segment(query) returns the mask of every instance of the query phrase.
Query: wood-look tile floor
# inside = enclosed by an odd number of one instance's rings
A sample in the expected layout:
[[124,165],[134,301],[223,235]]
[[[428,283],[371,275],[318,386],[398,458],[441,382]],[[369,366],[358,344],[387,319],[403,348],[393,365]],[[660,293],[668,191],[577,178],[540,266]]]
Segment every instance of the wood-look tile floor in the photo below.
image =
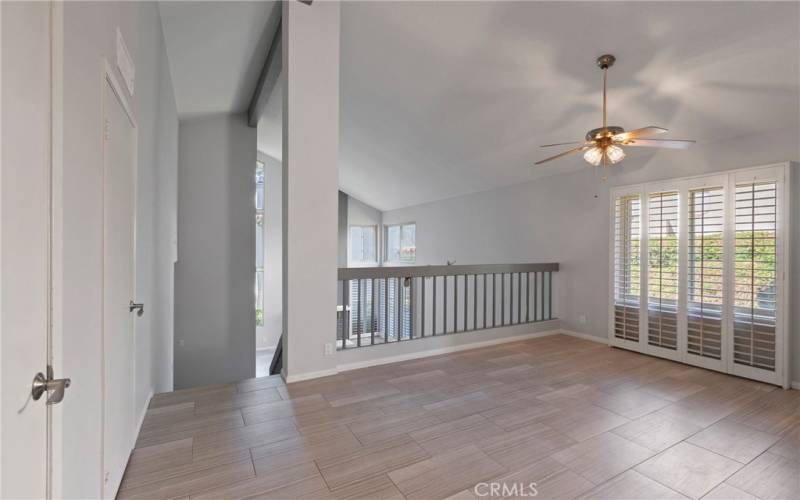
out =
[[800,393],[617,349],[571,337],[559,335],[342,373],[338,375],[289,385],[275,376],[156,395],[152,400],[119,492],[119,498],[164,498],[387,499],[492,498],[523,496],[541,498],[674,499],[682,498],[787,500],[800,498]]

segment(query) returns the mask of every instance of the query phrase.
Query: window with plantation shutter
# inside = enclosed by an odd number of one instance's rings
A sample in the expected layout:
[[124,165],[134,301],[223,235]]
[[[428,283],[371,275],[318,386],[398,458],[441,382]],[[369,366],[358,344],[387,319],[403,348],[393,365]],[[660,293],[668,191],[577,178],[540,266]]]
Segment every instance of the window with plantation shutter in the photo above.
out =
[[678,242],[679,196],[677,191],[652,193],[648,197],[648,332],[647,340],[648,344],[673,350],[677,350],[677,315],[679,274]]
[[687,351],[691,354],[721,360],[722,352],[722,318],[724,294],[723,289],[723,266],[724,191],[721,186],[689,190],[688,211],[688,268],[687,313]]
[[776,360],[777,232],[777,182],[742,183],[736,186],[735,201],[735,253],[733,353],[733,363],[774,371]]
[[613,295],[614,299],[614,333],[615,337],[626,340],[638,341],[639,337],[640,272],[640,207],[641,203],[639,195],[629,195],[616,198],[615,207]]
[[610,199],[611,224],[609,228],[610,260],[608,309],[609,319],[609,343],[614,346],[785,387],[791,384],[788,341],[788,275],[790,230],[788,215],[790,163],[783,163],[628,186],[612,187]]

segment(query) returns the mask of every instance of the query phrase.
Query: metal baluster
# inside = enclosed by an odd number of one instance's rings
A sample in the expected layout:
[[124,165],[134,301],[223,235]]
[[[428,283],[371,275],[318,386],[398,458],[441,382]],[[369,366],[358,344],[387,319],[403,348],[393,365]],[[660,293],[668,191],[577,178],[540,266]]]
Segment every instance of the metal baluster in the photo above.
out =
[[552,271],[548,271],[548,320],[552,320]]
[[356,325],[357,337],[357,347],[361,347],[361,335],[363,328],[363,302],[361,296],[361,278],[357,282],[357,297],[358,321]]
[[496,319],[497,314],[496,313],[496,274],[492,272],[492,298],[493,296],[492,305],[493,327],[496,327],[497,324]]
[[388,312],[389,308],[388,297],[388,278],[384,278],[383,282],[384,294],[384,300],[383,304],[384,314],[384,343],[389,343],[389,321]]
[[422,276],[420,280],[422,286],[421,297],[421,336],[425,338],[425,320],[426,298],[426,277]]
[[484,330],[486,327],[487,319],[487,276],[484,272],[483,277],[483,320],[482,322]]
[[477,330],[477,289],[478,291],[477,284],[477,274],[474,274],[473,277],[473,330]]
[[465,273],[464,278],[464,295],[463,322],[463,326],[462,331],[468,331],[468,322],[467,320],[468,316],[467,312],[468,306],[468,277]]
[[433,301],[432,322],[432,335],[435,336],[437,329],[436,313],[437,309],[437,286],[438,276],[433,276],[433,298],[432,303]]
[[505,326],[505,320],[506,319],[505,312],[505,271],[501,275],[501,326]]
[[530,272],[527,272],[526,275],[526,323],[530,323]]
[[370,324],[371,340],[370,345],[375,345],[375,330],[377,322],[376,318],[375,297],[375,278],[371,278],[371,315]]
[[414,331],[415,327],[414,314],[415,307],[414,294],[414,286],[415,278],[410,278],[409,293],[409,321],[410,339],[414,339]]
[[404,289],[401,284],[400,279],[402,278],[398,277],[396,279],[396,291],[395,298],[397,302],[397,308],[396,306],[397,316],[396,322],[397,326],[396,336],[398,342],[402,340],[403,325],[402,323],[403,293]]
[[454,333],[458,332],[458,275],[453,275],[454,287],[453,300],[454,304]]
[[517,273],[517,323],[520,323],[522,320],[522,274]]
[[349,327],[349,315],[347,310],[348,300],[347,301],[348,293],[348,288],[349,280],[342,280],[342,311],[343,315],[342,324],[342,349],[346,349],[346,340],[347,334]]
[[534,322],[538,321],[538,313],[539,309],[538,302],[538,270],[534,274]]
[[443,315],[444,313],[443,320],[443,334],[447,334],[447,326],[448,316],[447,305],[448,301],[447,298],[448,284],[447,275],[443,275],[443,310],[444,308]]

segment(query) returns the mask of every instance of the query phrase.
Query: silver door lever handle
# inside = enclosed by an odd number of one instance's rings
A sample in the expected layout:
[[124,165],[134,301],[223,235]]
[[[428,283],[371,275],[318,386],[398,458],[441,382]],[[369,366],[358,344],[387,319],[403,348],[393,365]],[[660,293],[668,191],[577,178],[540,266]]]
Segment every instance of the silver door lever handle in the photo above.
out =
[[65,389],[69,387],[71,383],[70,378],[52,379],[52,370],[48,368],[48,378],[41,372],[37,373],[33,380],[31,393],[33,400],[39,400],[44,393],[47,392],[46,404],[51,405],[59,403],[64,399]]
[[142,317],[144,313],[144,304],[142,303],[136,303],[131,300],[129,304],[129,311],[132,312],[137,309],[137,315],[138,317]]

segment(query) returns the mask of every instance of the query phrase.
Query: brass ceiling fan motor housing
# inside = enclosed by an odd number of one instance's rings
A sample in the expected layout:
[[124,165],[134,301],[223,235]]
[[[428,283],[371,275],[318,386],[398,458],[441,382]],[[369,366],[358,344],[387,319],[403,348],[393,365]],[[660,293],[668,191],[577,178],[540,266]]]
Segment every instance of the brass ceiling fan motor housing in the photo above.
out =
[[588,132],[585,137],[587,141],[592,141],[602,139],[607,137],[609,138],[617,134],[622,133],[625,131],[622,127],[614,126],[609,126],[604,128],[602,127],[593,129]]
[[597,65],[602,69],[606,69],[614,65],[616,59],[614,55],[609,54],[605,54],[597,58]]

